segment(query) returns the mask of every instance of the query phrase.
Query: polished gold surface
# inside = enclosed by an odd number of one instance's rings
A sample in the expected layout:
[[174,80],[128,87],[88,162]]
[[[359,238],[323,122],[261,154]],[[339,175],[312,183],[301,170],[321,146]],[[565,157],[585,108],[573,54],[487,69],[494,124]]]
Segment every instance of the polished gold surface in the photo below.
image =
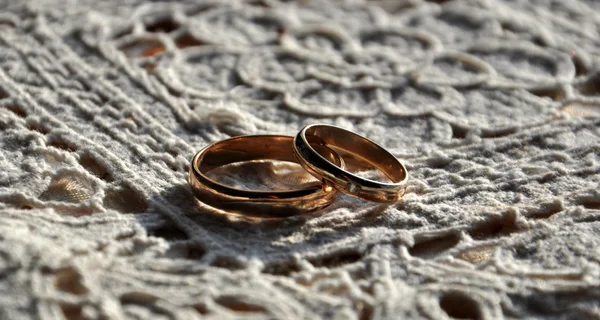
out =
[[[281,218],[319,210],[327,206],[335,199],[336,191],[328,184],[317,181],[313,183],[304,183],[301,188],[282,191],[266,191],[244,190],[222,184],[208,177],[207,173],[217,168],[231,163],[261,160],[277,160],[297,163],[293,150],[293,137],[274,135],[253,135],[236,137],[211,144],[198,152],[192,161],[189,173],[189,182],[197,198],[203,202],[217,208],[232,212],[254,217],[273,218]],[[339,166],[344,167],[343,160],[333,151],[326,147],[315,144],[317,150],[326,158]]]
[[[389,203],[398,201],[404,192],[408,174],[404,165],[395,157],[385,149],[374,142],[353,132],[331,125],[322,125],[309,125],[303,128],[294,139],[294,152],[301,165],[315,177],[330,183],[338,190],[359,198],[372,201]],[[340,150],[354,158],[364,161],[366,167],[372,167],[381,171],[392,182],[380,182],[364,178],[350,172],[330,161],[316,148],[317,145],[324,145],[336,150]]]

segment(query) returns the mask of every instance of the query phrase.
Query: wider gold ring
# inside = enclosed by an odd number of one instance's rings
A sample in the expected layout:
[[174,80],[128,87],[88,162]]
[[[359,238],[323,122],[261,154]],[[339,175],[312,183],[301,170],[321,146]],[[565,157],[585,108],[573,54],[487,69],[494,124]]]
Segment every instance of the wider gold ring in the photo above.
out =
[[[318,124],[305,126],[297,135],[294,140],[294,152],[300,163],[305,169],[318,179],[331,183],[338,190],[353,196],[370,201],[389,203],[398,201],[404,193],[408,174],[404,165],[388,151],[374,142],[353,132],[331,125]],[[383,173],[390,179],[391,183],[380,182],[364,178],[350,172],[325,158],[322,154],[315,149],[315,141],[319,141],[319,143],[348,154],[354,157],[365,161]]]
[[[200,150],[193,158],[189,172],[189,182],[197,198],[203,202],[217,208],[249,216],[268,218],[281,218],[315,211],[326,207],[335,200],[336,190],[324,182],[318,181],[305,185],[300,189],[281,191],[263,191],[243,190],[221,184],[209,178],[206,173],[220,166],[232,163],[266,159],[293,162],[298,163],[293,152],[293,137],[277,135],[252,135],[235,137],[214,143]],[[320,152],[328,159],[337,165],[343,167],[344,163],[340,156],[329,148],[316,145]]]

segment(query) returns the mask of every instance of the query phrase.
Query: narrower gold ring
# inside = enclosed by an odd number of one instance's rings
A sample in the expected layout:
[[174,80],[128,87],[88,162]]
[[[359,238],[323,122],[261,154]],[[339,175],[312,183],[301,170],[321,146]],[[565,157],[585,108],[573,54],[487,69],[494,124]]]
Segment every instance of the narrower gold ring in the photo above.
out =
[[[220,209],[249,216],[267,218],[281,218],[315,211],[326,207],[335,200],[336,190],[329,185],[320,181],[304,185],[303,188],[283,191],[265,191],[243,190],[221,184],[209,178],[206,173],[216,168],[231,163],[268,159],[298,163],[293,152],[293,137],[277,135],[252,135],[235,137],[214,143],[200,150],[193,158],[189,172],[189,182],[197,198],[207,204]],[[332,150],[322,146],[317,146],[327,159],[339,166],[344,166],[343,159]]]
[[[398,201],[405,191],[408,174],[404,165],[388,151],[374,142],[353,132],[331,125],[318,124],[305,126],[294,139],[294,152],[301,165],[316,178],[327,182],[340,191],[359,198],[371,201],[389,203]],[[391,183],[380,182],[360,177],[331,162],[315,149],[315,140],[341,153],[343,152],[366,162],[383,173],[390,179]]]

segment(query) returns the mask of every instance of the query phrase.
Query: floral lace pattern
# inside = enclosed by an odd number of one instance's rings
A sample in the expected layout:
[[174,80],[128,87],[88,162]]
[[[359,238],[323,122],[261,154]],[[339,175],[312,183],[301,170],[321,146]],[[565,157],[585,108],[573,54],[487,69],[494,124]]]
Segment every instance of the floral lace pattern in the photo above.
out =
[[[46,0],[7,4],[0,18],[0,319],[201,319],[347,319],[448,318],[492,319],[507,318],[590,318],[599,317],[600,139],[600,6],[592,1],[461,0],[447,1],[285,1],[281,0],[148,2],[144,1]],[[402,202],[394,205],[373,204],[342,196],[319,216],[260,223],[219,215],[194,200],[185,178],[192,155],[206,144],[236,135],[261,133],[294,134],[304,125],[317,122],[337,124],[376,140],[407,163],[412,184]],[[252,182],[229,179],[242,188]]]

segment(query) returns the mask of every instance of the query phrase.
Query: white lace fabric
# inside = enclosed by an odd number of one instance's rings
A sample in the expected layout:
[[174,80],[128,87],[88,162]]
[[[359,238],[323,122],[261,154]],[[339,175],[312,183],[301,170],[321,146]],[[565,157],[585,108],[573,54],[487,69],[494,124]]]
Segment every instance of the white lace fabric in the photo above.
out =
[[[357,319],[451,318],[494,319],[508,318],[585,319],[600,318],[600,72],[600,6],[594,1],[461,0],[449,1],[183,1],[179,2],[34,0],[0,2],[0,319]],[[410,189],[399,204],[381,205],[343,196],[317,216],[260,223],[229,217],[195,201],[185,179],[192,155],[209,143],[240,134],[293,134],[309,123],[330,123],[352,130],[382,144],[406,163],[411,176]],[[240,187],[252,186],[253,182],[229,177],[228,181]]]

